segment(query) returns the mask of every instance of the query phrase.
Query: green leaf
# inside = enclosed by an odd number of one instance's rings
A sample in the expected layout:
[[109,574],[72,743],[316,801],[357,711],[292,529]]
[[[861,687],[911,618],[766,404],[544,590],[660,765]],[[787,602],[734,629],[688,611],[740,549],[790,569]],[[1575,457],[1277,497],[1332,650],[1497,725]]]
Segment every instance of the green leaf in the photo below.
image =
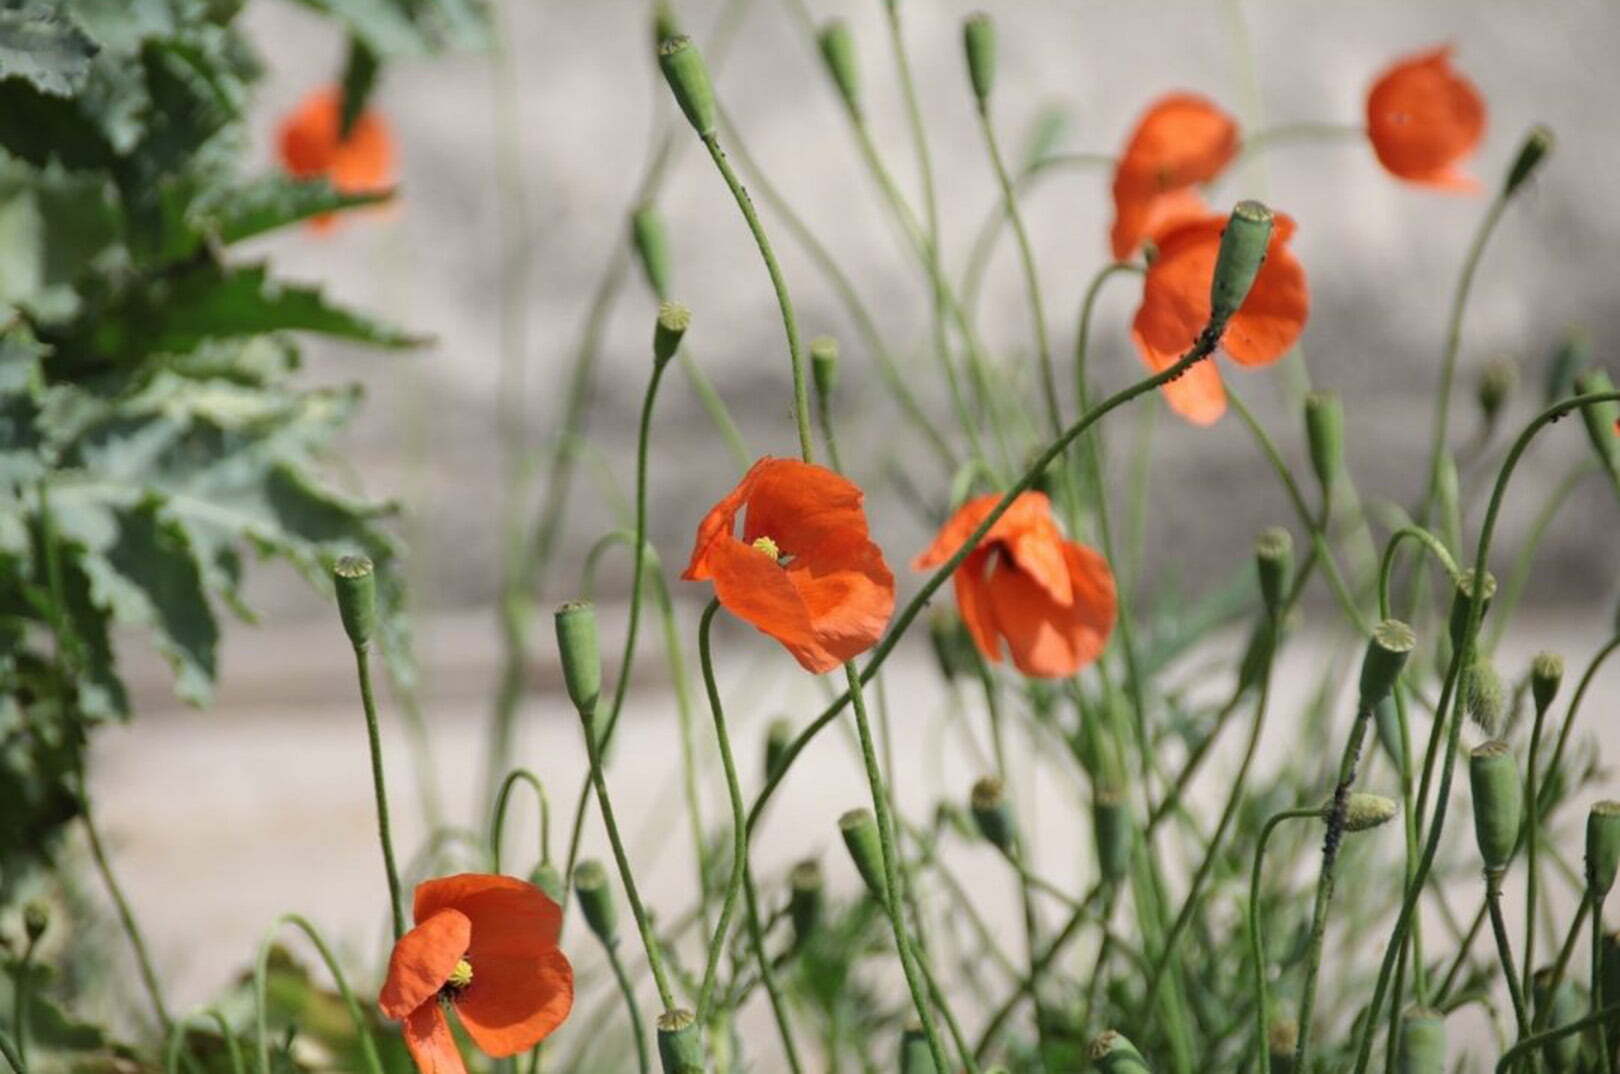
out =
[[77,25],[50,6],[36,2],[28,2],[19,8],[0,8],[0,79],[19,78],[31,82],[39,91],[61,97],[70,96],[83,85],[98,47]]
[[304,180],[273,172],[237,186],[216,188],[194,206],[194,226],[225,244],[233,243],[312,218],[349,209],[386,203],[392,196],[392,191],[361,193],[337,192],[326,179]]
[[32,83],[21,79],[0,79],[0,147],[22,160],[39,167],[55,162],[72,169],[110,168],[116,163],[114,151],[102,131],[73,100],[45,93]]
[[340,135],[346,139],[352,130],[354,122],[363,112],[375,85],[380,65],[379,56],[359,37],[351,37],[341,83],[342,91],[342,106],[340,120]]

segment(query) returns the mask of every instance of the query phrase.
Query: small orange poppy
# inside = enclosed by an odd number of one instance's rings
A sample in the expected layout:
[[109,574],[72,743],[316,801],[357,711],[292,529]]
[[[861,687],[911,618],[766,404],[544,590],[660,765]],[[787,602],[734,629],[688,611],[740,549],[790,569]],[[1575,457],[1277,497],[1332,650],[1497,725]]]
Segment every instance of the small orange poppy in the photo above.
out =
[[1485,103],[1471,82],[1456,72],[1449,61],[1451,47],[1440,47],[1399,60],[1378,78],[1367,97],[1368,134],[1378,159],[1387,170],[1399,178],[1452,191],[1467,192],[1479,189],[1478,181],[1457,171],[1456,164],[1475,150],[1483,136],[1486,120]]
[[385,1016],[404,1022],[405,1045],[422,1074],[466,1074],[446,1014],[453,1007],[472,1042],[493,1058],[509,1057],[532,1048],[564,1021],[573,1005],[572,966],[556,944],[561,924],[561,908],[535,885],[500,875],[463,874],[427,881],[415,888],[413,929],[396,942],[378,1002]]
[[[1132,336],[1145,363],[1156,373],[1175,363],[1193,344],[1211,314],[1210,289],[1226,216],[1213,215],[1175,227],[1157,236],[1158,255],[1146,271],[1142,301],[1133,321]],[[1304,269],[1286,245],[1296,228],[1292,218],[1277,213],[1265,260],[1242,307],[1231,317],[1220,345],[1241,366],[1264,366],[1283,356],[1300,336],[1308,316],[1309,302]],[[1204,360],[1162,388],[1170,407],[1198,426],[1213,424],[1225,412],[1226,402],[1220,375],[1212,360]]]
[[[394,183],[392,138],[384,121],[374,111],[364,110],[354,121],[346,138],[340,138],[342,91],[334,86],[311,92],[283,119],[278,132],[279,157],[285,171],[297,178],[326,177],[335,189],[344,193],[372,193],[388,189]],[[329,228],[335,220],[333,214],[325,214],[310,221],[318,229]]]
[[[861,489],[832,470],[790,459],[766,457],[756,462],[737,486],[711,509],[699,526],[691,559],[682,577],[691,581],[713,580],[717,599],[726,609],[782,643],[807,671],[826,673],[870,648],[881,637],[894,608],[894,580],[878,546],[869,539]],[[746,511],[741,540],[734,535],[736,516]]]
[[[989,661],[1000,662],[1004,641],[1015,666],[1026,675],[1046,678],[1071,676],[1100,656],[1114,625],[1118,606],[1114,579],[1106,561],[1094,549],[1064,538],[1053,516],[1047,495],[1031,491],[1020,494],[955,570],[953,578],[960,613],[980,653]],[[915,570],[929,570],[947,561],[985,520],[1002,497],[991,494],[968,501],[942,527],[932,544],[911,563]]]
[[1147,237],[1185,219],[1207,212],[1193,187],[1216,177],[1235,155],[1238,147],[1238,129],[1235,121],[1206,98],[1182,91],[1160,98],[1143,114],[1116,165],[1112,188],[1116,214],[1110,236],[1113,256],[1120,261],[1128,260]]

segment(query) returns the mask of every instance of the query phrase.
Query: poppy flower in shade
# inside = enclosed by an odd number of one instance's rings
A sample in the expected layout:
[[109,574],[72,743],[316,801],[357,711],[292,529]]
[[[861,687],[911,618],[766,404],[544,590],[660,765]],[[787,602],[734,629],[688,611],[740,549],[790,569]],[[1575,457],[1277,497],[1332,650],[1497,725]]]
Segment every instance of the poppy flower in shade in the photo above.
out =
[[[1052,516],[1048,496],[1031,491],[1020,494],[955,570],[953,578],[960,613],[979,652],[989,661],[1001,662],[1004,643],[1019,671],[1033,677],[1068,677],[1099,657],[1115,623],[1117,604],[1115,581],[1106,561],[1093,549],[1065,538]],[[932,544],[911,563],[915,570],[929,570],[949,560],[989,515],[1002,497],[988,494],[965,503],[942,527]]]
[[1455,71],[1450,62],[1450,47],[1441,47],[1399,60],[1376,80],[1367,98],[1368,134],[1380,163],[1399,179],[1464,193],[1478,189],[1478,181],[1457,171],[1456,164],[1477,149],[1486,124],[1486,105],[1472,83]]
[[[1175,363],[1191,347],[1211,315],[1210,290],[1226,217],[1214,215],[1175,227],[1155,237],[1159,253],[1146,272],[1142,301],[1133,321],[1132,336],[1145,363],[1156,373]],[[1230,317],[1220,347],[1241,366],[1264,366],[1282,357],[1299,337],[1307,320],[1309,304],[1304,269],[1286,245],[1296,228],[1291,217],[1277,213],[1264,262],[1242,306]],[[1162,388],[1170,407],[1198,426],[1213,424],[1226,411],[1225,391],[1213,360],[1205,359]]]
[[[807,671],[825,673],[870,648],[882,634],[894,609],[894,580],[878,546],[869,539],[861,489],[843,477],[822,467],[790,459],[766,457],[755,463],[738,485],[711,509],[699,526],[691,559],[682,577],[692,581],[713,580],[716,598],[730,612],[782,643]],[[741,539],[733,533],[738,513],[745,513]]]
[[1116,166],[1112,187],[1116,213],[1110,237],[1113,256],[1120,261],[1128,259],[1146,238],[1186,218],[1202,216],[1207,211],[1193,187],[1216,177],[1235,155],[1238,147],[1238,129],[1235,121],[1206,98],[1190,93],[1172,93],[1154,102],[1141,118]]
[[427,881],[415,888],[413,929],[396,942],[378,1002],[385,1016],[404,1022],[404,1041],[421,1074],[466,1074],[445,1012],[453,1007],[472,1042],[493,1058],[509,1057],[532,1048],[564,1021],[573,1005],[573,977],[569,961],[556,945],[562,917],[560,907],[534,884],[500,875],[464,874]]
[[[342,94],[339,88],[325,88],[310,93],[283,119],[278,132],[278,149],[282,167],[295,178],[325,178],[341,193],[373,193],[387,190],[394,183],[392,138],[382,118],[370,110],[362,111],[352,124],[347,137],[340,137]],[[310,220],[316,229],[328,229],[335,221],[334,214],[324,214]]]

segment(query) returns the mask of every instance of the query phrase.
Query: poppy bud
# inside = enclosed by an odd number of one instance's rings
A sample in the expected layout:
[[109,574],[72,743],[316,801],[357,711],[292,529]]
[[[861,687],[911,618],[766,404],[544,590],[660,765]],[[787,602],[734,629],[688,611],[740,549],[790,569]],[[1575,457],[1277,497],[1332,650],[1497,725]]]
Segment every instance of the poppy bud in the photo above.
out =
[[1010,853],[1016,840],[1016,827],[1007,804],[1002,781],[995,776],[987,776],[973,783],[970,795],[970,810],[976,826],[982,837],[1004,853]]
[[1559,689],[1564,669],[1564,663],[1562,657],[1556,654],[1545,652],[1534,657],[1531,667],[1531,693],[1537,713],[1544,713],[1549,708]]
[[[1395,801],[1384,796],[1365,792],[1352,792],[1346,798],[1343,830],[1347,832],[1360,832],[1378,827],[1393,819],[1399,808]],[[1332,814],[1333,804],[1330,800],[1321,809],[1322,820],[1327,821]]]
[[1259,586],[1268,617],[1274,620],[1280,616],[1290,576],[1292,572],[1293,544],[1290,532],[1280,527],[1271,527],[1261,532],[1254,544]]
[[562,604],[553,614],[560,660],[566,690],[577,711],[584,715],[593,713],[601,691],[601,665],[594,605],[588,601],[576,601]]
[[664,301],[660,305],[654,333],[653,350],[655,365],[661,366],[675,354],[685,333],[689,327],[692,315],[688,308],[676,302]]
[[49,925],[49,906],[38,898],[27,902],[24,907],[23,914],[23,921],[26,937],[31,944],[37,942],[46,931]]
[[1400,1025],[1396,1069],[1399,1074],[1444,1074],[1446,1067],[1446,1036],[1443,1013],[1428,1008],[1414,1007],[1403,1013]]
[[1610,800],[1597,802],[1589,811],[1586,828],[1586,875],[1589,895],[1600,899],[1608,894],[1613,885],[1620,862],[1620,802]]
[[1118,883],[1124,876],[1129,865],[1132,850],[1133,828],[1129,805],[1123,792],[1112,787],[1096,791],[1093,801],[1093,823],[1099,871],[1102,878],[1109,883]]
[[365,556],[356,555],[340,557],[331,568],[341,621],[352,644],[357,650],[366,647],[374,631],[376,619],[375,601],[376,583],[373,562]]
[[828,336],[818,336],[812,340],[809,347],[812,365],[812,374],[818,396],[823,399],[829,397],[836,387],[839,355],[839,347],[835,338]]
[[1309,450],[1313,469],[1323,490],[1330,490],[1341,468],[1342,450],[1343,408],[1339,398],[1334,392],[1310,392],[1305,399],[1305,420]]
[[534,867],[529,876],[529,882],[537,887],[555,902],[560,902],[563,890],[562,878],[556,867],[548,862],[541,862]]
[[663,299],[669,292],[671,271],[668,239],[664,218],[655,206],[647,203],[636,210],[631,217],[631,238],[648,284],[656,297]]
[[939,1074],[933,1060],[926,1036],[919,1025],[912,1023],[906,1025],[901,1034],[899,1064],[900,1074]]
[[968,17],[963,23],[963,39],[970,79],[975,96],[981,109],[986,106],[992,91],[996,72],[997,50],[996,28],[992,19],[987,13],[979,12]]
[[1487,734],[1495,734],[1500,726],[1505,700],[1501,679],[1494,666],[1488,659],[1476,658],[1464,672],[1463,683],[1463,703],[1466,714]]
[[1549,406],[1571,394],[1577,374],[1590,364],[1590,341],[1585,331],[1578,327],[1571,327],[1547,363],[1544,382],[1544,405]]
[[1294,1069],[1294,1054],[1298,1041],[1298,1024],[1294,1019],[1280,1016],[1272,1019],[1268,1026],[1267,1045],[1270,1055],[1270,1068],[1273,1074],[1291,1074]]
[[658,56],[661,69],[678,104],[700,137],[707,139],[715,134],[718,122],[718,114],[712,86],[705,62],[695,44],[686,35],[663,39],[658,48]]
[[1530,129],[1507,174],[1504,186],[1504,196],[1512,196],[1523,183],[1528,180],[1554,147],[1555,139],[1552,130],[1539,124]]
[[[1616,422],[1620,417],[1620,401],[1609,400],[1587,405],[1581,409],[1582,419],[1599,458],[1612,473],[1620,464],[1620,438],[1616,434]],[[1578,394],[1613,393],[1615,386],[1606,370],[1596,367],[1575,378],[1575,389]]]
[[574,875],[574,885],[582,912],[588,926],[603,944],[611,946],[618,941],[616,907],[609,885],[606,871],[600,862],[588,859],[577,866]]
[[1518,368],[1510,357],[1501,356],[1487,363],[1481,371],[1476,389],[1476,396],[1484,419],[1487,425],[1493,424],[1501,409],[1518,384]]
[[1404,772],[1406,768],[1405,753],[1405,742],[1400,730],[1399,715],[1392,696],[1387,696],[1374,707],[1375,726],[1379,742],[1398,771]]
[[[1539,1012],[1538,1025],[1543,1020],[1547,1029],[1557,1029],[1583,1016],[1587,1008],[1574,984],[1565,978],[1553,987],[1554,973],[1549,966],[1536,971],[1532,977],[1532,993],[1535,1010]],[[1581,1034],[1570,1033],[1544,1045],[1543,1054],[1553,1074],[1568,1074],[1576,1069],[1581,1047]]]
[[1492,740],[1474,749],[1470,755],[1470,780],[1473,803],[1476,838],[1487,872],[1498,872],[1506,868],[1517,840],[1523,815],[1522,784],[1509,745],[1499,740]]
[[807,859],[795,865],[789,873],[790,890],[787,911],[795,934],[795,946],[802,945],[819,924],[822,916],[824,883],[822,871],[818,861],[814,859]]
[[1124,1036],[1115,1030],[1108,1030],[1094,1039],[1088,1047],[1088,1054],[1094,1065],[1105,1074],[1151,1074],[1151,1069],[1135,1046]]
[[764,754],[764,771],[767,780],[774,778],[785,760],[787,751],[794,737],[792,722],[784,716],[772,720],[767,727]]
[[1274,223],[1272,211],[1257,200],[1244,200],[1235,206],[1222,233],[1211,286],[1211,321],[1223,326],[1242,305],[1248,294],[1265,258]]
[[929,619],[929,636],[936,660],[941,672],[947,681],[976,674],[977,665],[977,653],[963,622],[957,614],[947,609],[943,609]]
[[705,1074],[705,1063],[701,1035],[694,1013],[685,1009],[676,1009],[663,1012],[657,1020],[657,1047],[664,1074]]
[[1406,623],[1393,619],[1384,619],[1374,628],[1366,649],[1359,677],[1359,702],[1362,707],[1372,708],[1389,695],[1416,642],[1415,634]]
[[842,838],[851,857],[868,890],[880,904],[887,902],[886,880],[883,868],[881,843],[876,821],[870,809],[858,808],[842,814],[838,822]]
[[844,19],[833,18],[824,23],[818,35],[818,42],[823,60],[847,109],[858,121],[862,113],[860,98],[859,67],[852,33]]
[[1468,568],[1461,573],[1455,584],[1454,600],[1450,610],[1449,633],[1453,647],[1461,647],[1472,605],[1478,600],[1481,606],[1477,617],[1482,623],[1497,589],[1497,580],[1488,570],[1481,580],[1476,582],[1474,568]]

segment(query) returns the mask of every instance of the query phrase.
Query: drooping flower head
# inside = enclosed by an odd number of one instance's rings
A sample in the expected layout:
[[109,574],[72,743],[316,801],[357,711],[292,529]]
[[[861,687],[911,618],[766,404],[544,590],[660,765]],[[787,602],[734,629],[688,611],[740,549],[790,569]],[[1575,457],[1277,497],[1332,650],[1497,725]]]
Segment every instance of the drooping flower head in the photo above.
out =
[[1477,89],[1451,66],[1449,45],[1401,59],[1383,73],[1374,84],[1367,98],[1367,131],[1379,162],[1397,178],[1450,191],[1470,192],[1478,189],[1478,181],[1457,171],[1457,163],[1474,152],[1482,138],[1486,122],[1486,107]]
[[446,1014],[453,1008],[472,1042],[493,1058],[509,1057],[531,1049],[565,1020],[573,1003],[572,965],[557,946],[561,917],[560,907],[536,886],[509,876],[463,874],[427,881],[417,887],[414,900],[414,928],[396,942],[378,1002],[385,1016],[403,1022],[406,1045],[421,1074],[466,1074]]
[[[1117,603],[1114,579],[1106,562],[1095,550],[1065,538],[1052,516],[1048,496],[1031,491],[1020,494],[955,570],[953,578],[960,613],[979,652],[990,662],[1002,661],[1004,644],[1017,668],[1029,677],[1068,677],[1100,656],[1115,622]],[[911,564],[915,570],[930,570],[948,561],[992,512],[1001,497],[988,494],[966,502],[943,526],[930,546]]]
[[[386,190],[394,184],[393,140],[382,118],[371,110],[362,111],[352,124],[347,137],[341,137],[342,89],[330,87],[311,92],[282,120],[278,133],[278,152],[282,167],[296,178],[325,177],[337,191],[345,193],[372,193]],[[331,226],[335,218],[329,214],[313,218],[312,225],[321,230]]]
[[[878,547],[869,537],[860,488],[828,469],[790,459],[765,457],[755,463],[738,485],[711,509],[699,526],[691,559],[682,577],[692,581],[713,580],[717,600],[730,612],[782,643],[804,668],[815,673],[826,672],[872,647],[882,634],[894,609],[894,579]],[[735,534],[737,515],[744,514],[741,538]]]
[[1235,121],[1206,98],[1190,93],[1173,93],[1156,100],[1141,117],[1116,165],[1112,188],[1116,214],[1109,239],[1115,260],[1128,260],[1145,239],[1179,221],[1204,214],[1206,210],[1194,187],[1215,178],[1231,160],[1238,149],[1238,129]]
[[[1226,216],[1212,215],[1173,227],[1155,237],[1159,253],[1146,272],[1142,301],[1133,320],[1132,337],[1146,365],[1156,373],[1175,363],[1192,345],[1211,315],[1210,290]],[[1304,269],[1286,245],[1296,229],[1292,218],[1277,213],[1264,262],[1244,302],[1228,322],[1220,347],[1242,366],[1264,366],[1282,357],[1299,337],[1308,318],[1309,302]],[[1170,407],[1198,426],[1213,424],[1226,411],[1225,391],[1213,360],[1204,360],[1162,388]]]

